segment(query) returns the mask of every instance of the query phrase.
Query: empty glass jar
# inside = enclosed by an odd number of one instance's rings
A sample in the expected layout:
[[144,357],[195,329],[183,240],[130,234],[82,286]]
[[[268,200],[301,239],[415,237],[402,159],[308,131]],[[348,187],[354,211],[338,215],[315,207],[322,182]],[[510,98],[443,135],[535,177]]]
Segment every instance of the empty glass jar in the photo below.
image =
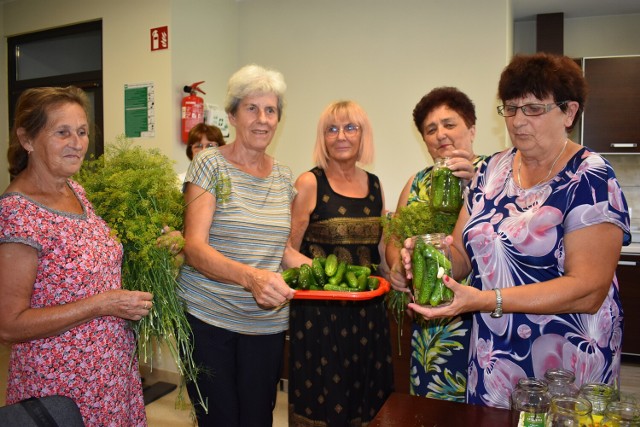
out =
[[552,397],[564,395],[571,396],[577,396],[581,390],[575,385],[575,375],[572,371],[560,368],[551,368],[546,371],[544,376],[548,386],[550,396]]
[[594,422],[591,414],[592,406],[588,400],[580,396],[560,395],[552,398],[545,422],[545,427],[594,427]]
[[605,414],[600,423],[600,427],[640,427],[640,406],[632,402],[626,401],[621,401],[617,402],[611,402],[607,407]]
[[542,380],[535,378],[523,378],[518,381],[517,385],[511,396],[512,426],[523,427],[541,427],[545,426],[546,415],[549,409],[551,401],[548,392],[547,384]]
[[584,397],[590,401],[592,405],[592,414],[595,425],[599,426],[605,414],[605,412],[609,403],[618,400],[618,393],[616,388],[611,385],[603,383],[589,383],[583,385],[580,390],[580,395]]

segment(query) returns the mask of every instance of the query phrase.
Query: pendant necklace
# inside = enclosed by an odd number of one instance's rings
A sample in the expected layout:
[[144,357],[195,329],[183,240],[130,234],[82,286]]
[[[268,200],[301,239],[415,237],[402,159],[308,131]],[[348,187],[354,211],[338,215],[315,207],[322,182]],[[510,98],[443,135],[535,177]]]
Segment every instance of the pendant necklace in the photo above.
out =
[[[534,187],[547,180],[551,174],[552,171],[558,161],[564,152],[566,148],[568,141],[566,139],[563,148],[559,154],[555,159],[552,164],[546,176],[541,180],[532,186],[530,188]],[[521,155],[518,166],[517,175],[518,181],[521,188],[524,189],[521,179],[520,174],[520,172],[522,164],[522,153]]]

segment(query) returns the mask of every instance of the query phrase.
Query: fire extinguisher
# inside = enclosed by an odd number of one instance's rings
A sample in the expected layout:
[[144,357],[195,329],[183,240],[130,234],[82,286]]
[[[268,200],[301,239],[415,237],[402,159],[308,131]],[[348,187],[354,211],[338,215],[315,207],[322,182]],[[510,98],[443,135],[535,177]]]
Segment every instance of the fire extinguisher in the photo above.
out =
[[196,92],[207,94],[197,86],[205,82],[201,81],[183,87],[184,92],[190,94],[182,99],[181,107],[181,130],[182,142],[186,144],[188,141],[189,132],[196,124],[204,122],[204,102],[203,98],[196,95]]

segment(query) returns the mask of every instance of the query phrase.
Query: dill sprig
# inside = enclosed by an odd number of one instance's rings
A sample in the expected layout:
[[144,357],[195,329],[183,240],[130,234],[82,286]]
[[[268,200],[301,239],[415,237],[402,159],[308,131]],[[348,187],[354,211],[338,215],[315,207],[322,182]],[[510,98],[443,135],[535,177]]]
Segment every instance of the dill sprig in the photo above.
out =
[[[178,404],[184,404],[182,391],[186,382],[192,382],[197,385],[198,368],[193,359],[192,331],[187,320],[183,302],[178,296],[178,265],[166,246],[158,247],[156,241],[163,226],[167,225],[171,228],[182,229],[184,206],[183,198],[177,184],[177,180],[172,161],[157,150],[136,146],[124,136],[116,138],[116,143],[106,146],[104,156],[86,162],[75,178],[84,188],[97,214],[104,219],[123,246],[122,283],[123,289],[152,292],[154,303],[149,315],[132,324],[137,337],[138,358],[152,367],[153,354],[156,343],[165,343],[183,379],[178,398]],[[207,405],[197,389],[201,399],[198,403],[207,411]]]

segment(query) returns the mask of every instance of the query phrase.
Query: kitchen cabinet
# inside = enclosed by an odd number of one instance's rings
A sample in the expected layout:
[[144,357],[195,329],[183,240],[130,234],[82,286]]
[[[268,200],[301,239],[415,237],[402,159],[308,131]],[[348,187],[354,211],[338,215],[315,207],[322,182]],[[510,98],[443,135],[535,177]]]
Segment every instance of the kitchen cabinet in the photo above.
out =
[[640,154],[640,121],[636,117],[640,107],[640,56],[619,56],[611,57],[583,58],[582,63],[585,78],[588,84],[588,96],[582,120],[582,145],[586,146],[599,153],[612,154]]
[[624,327],[622,347],[622,352],[629,355],[640,356],[640,282],[640,254],[622,254],[620,258],[616,272],[620,291],[620,296],[624,313]]

